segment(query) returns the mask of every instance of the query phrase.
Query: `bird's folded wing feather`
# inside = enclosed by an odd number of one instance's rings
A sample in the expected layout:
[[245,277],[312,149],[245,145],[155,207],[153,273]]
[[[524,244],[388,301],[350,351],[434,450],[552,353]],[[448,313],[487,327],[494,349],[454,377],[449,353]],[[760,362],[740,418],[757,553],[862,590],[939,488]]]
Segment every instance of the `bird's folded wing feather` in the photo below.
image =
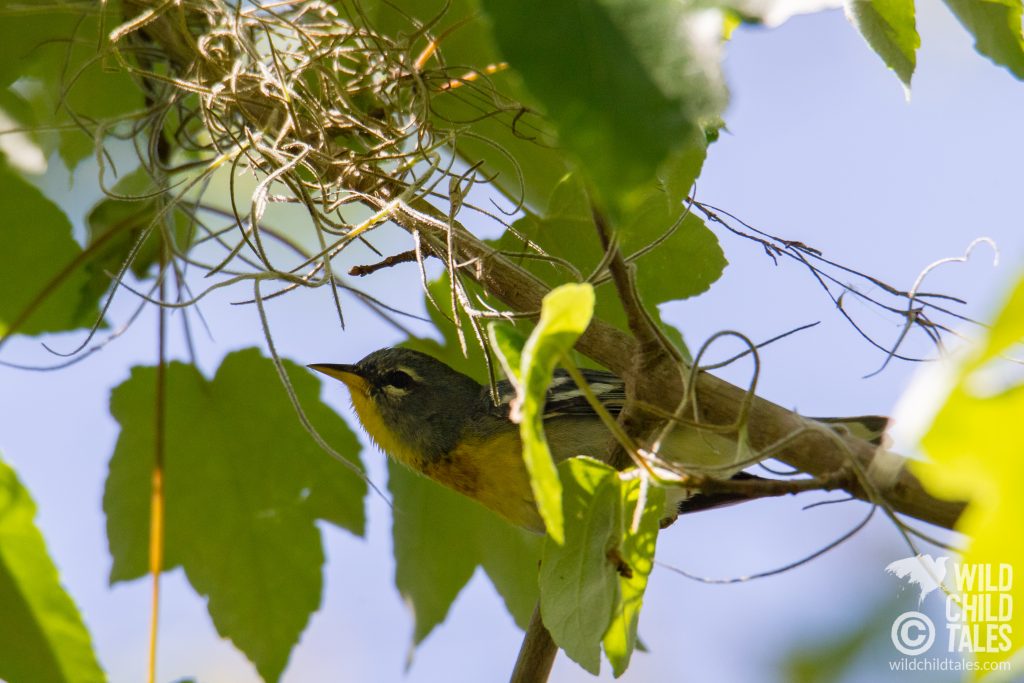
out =
[[[549,418],[567,415],[596,415],[584,393],[565,370],[557,369],[547,392],[543,418]],[[625,404],[625,384],[618,376],[607,372],[587,369],[580,371],[588,384],[591,391],[612,416],[617,416]],[[510,405],[516,396],[516,391],[510,382],[502,380],[496,384],[500,403],[493,409],[507,418]]]

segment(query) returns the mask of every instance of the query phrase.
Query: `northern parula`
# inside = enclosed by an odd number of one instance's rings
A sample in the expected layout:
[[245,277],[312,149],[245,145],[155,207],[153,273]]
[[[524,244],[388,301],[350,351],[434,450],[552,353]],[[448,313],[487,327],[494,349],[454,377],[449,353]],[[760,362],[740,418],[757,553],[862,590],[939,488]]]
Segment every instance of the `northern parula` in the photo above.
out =
[[[355,364],[314,364],[307,367],[342,381],[350,391],[354,408],[367,434],[383,451],[408,467],[483,504],[516,525],[543,533],[544,524],[537,510],[522,456],[519,427],[509,419],[510,404],[516,392],[508,381],[497,382],[498,403],[494,402],[490,389],[427,354],[405,348],[386,348],[373,352]],[[571,377],[563,370],[557,370],[547,394],[543,418],[546,437],[555,463],[580,454],[606,459],[611,436]],[[700,467],[727,465],[738,457],[735,442],[718,435],[681,426],[673,430],[661,449],[663,457],[683,466]],[[618,376],[602,371],[582,370],[591,390],[614,417],[625,404],[624,382]],[[666,505],[666,515],[673,518],[688,494],[680,490]],[[690,509],[702,509],[740,497],[722,494],[704,504],[687,501]],[[884,418],[849,418],[855,422],[875,421],[870,427],[877,429]],[[708,473],[726,479],[741,467]],[[738,477],[753,477],[739,471]]]

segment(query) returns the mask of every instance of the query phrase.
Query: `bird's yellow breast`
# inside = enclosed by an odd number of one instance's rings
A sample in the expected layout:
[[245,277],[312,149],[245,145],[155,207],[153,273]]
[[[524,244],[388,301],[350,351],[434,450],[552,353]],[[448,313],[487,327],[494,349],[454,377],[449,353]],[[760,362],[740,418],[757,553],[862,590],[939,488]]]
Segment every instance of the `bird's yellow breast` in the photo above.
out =
[[514,524],[540,532],[545,529],[535,505],[528,476],[521,456],[521,442],[517,430],[511,429],[506,433],[491,436],[485,441],[473,438],[462,441],[449,453],[439,458],[428,459],[397,437],[384,421],[369,394],[366,385],[359,380],[346,378],[351,394],[353,406],[364,428],[373,441],[386,453],[399,462],[445,486],[474,499]]
[[425,463],[418,471],[438,482],[474,499],[514,524],[539,532],[544,532],[544,526],[535,504],[528,475],[521,454],[521,443],[517,430],[488,437],[486,441],[475,439],[464,440],[445,457]]

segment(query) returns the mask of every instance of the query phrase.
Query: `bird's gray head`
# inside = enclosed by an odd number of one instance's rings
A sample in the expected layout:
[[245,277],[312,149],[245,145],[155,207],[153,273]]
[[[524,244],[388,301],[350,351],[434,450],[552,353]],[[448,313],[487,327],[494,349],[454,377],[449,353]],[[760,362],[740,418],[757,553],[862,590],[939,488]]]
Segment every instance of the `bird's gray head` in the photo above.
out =
[[337,364],[315,364],[308,367],[343,381],[350,389],[355,409],[370,436],[394,456],[403,460],[415,454],[422,458],[433,459],[448,453],[456,444],[465,422],[480,410],[482,385],[427,354],[405,348],[385,348],[373,352],[353,365]]

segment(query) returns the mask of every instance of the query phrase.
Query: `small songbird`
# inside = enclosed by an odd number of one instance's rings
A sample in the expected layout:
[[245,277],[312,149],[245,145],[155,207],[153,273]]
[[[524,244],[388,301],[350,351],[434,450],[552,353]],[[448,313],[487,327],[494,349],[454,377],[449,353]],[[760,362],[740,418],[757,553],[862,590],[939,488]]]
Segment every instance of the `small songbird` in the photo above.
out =
[[[386,453],[404,465],[483,504],[516,525],[542,533],[545,527],[536,507],[524,462],[518,425],[509,420],[510,404],[516,393],[508,381],[497,382],[498,403],[494,401],[490,389],[425,353],[403,348],[386,348],[373,352],[355,364],[314,364],[307,367],[342,381],[349,388],[354,408],[369,437]],[[547,393],[543,418],[546,437],[555,463],[580,454],[606,460],[610,451],[610,434],[571,377],[563,370],[557,370]],[[720,467],[736,461],[736,443],[722,436],[680,426],[672,431],[661,449],[662,456],[685,467]],[[585,369],[582,373],[594,395],[614,417],[625,405],[624,381],[614,374]],[[674,517],[677,512],[711,507],[740,498],[729,494],[690,498],[688,492],[680,491],[667,502],[666,517]],[[720,477],[754,478],[735,467],[708,473]]]

